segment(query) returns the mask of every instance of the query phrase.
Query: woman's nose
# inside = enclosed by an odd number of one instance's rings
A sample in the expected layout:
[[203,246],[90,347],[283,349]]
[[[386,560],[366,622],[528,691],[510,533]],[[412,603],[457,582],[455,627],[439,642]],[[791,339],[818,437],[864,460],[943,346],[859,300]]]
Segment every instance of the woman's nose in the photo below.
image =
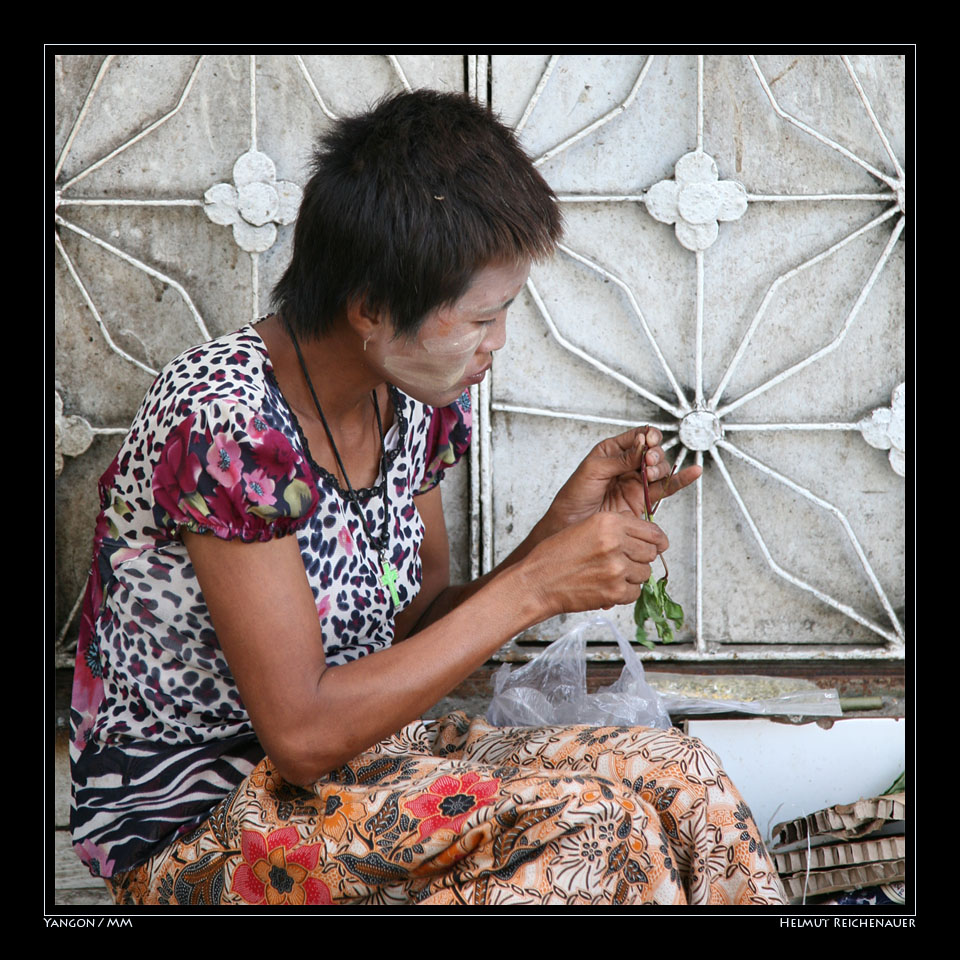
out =
[[493,352],[502,348],[506,342],[506,310],[496,318],[496,320],[490,326],[480,346],[480,352]]

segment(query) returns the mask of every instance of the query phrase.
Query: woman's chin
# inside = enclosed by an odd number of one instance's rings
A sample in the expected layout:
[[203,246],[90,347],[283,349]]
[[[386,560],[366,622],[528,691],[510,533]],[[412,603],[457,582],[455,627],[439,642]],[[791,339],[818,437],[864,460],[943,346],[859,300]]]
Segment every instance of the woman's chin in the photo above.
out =
[[457,369],[449,369],[445,371],[417,371],[401,369],[398,364],[386,363],[384,372],[387,380],[403,392],[414,399],[433,407],[449,406],[473,386],[482,382],[491,366],[489,362],[479,370],[470,370],[471,365]]
[[429,406],[436,407],[448,406],[458,400],[463,393],[469,390],[470,382],[460,381],[448,387],[428,386],[393,381],[394,385],[404,393],[416,400]]

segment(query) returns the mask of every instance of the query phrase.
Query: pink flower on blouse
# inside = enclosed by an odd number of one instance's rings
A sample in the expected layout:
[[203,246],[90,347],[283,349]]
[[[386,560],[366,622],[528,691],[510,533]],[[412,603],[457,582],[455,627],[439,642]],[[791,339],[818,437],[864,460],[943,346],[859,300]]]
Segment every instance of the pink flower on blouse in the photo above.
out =
[[213,443],[207,453],[207,472],[216,480],[225,487],[232,488],[240,481],[242,469],[241,452],[238,444],[223,434],[219,434],[213,438]]
[[268,425],[262,418],[257,415],[253,415],[247,422],[247,431],[249,436],[256,441],[261,442],[271,428]]
[[277,498],[272,495],[276,485],[273,480],[269,478],[263,470],[259,469],[249,473],[244,473],[243,478],[246,483],[246,494],[253,502],[259,505],[273,505]]
[[230,487],[218,484],[204,500],[210,512],[205,516],[195,518],[199,527],[213,531],[217,535],[227,539],[243,534],[250,515],[248,511],[249,503],[240,484]]
[[325,595],[317,604],[318,618],[321,620],[327,616],[331,607],[331,604],[329,595]]
[[345,526],[340,529],[338,536],[339,542],[346,552],[348,556],[352,556],[353,550],[353,541],[348,528]]

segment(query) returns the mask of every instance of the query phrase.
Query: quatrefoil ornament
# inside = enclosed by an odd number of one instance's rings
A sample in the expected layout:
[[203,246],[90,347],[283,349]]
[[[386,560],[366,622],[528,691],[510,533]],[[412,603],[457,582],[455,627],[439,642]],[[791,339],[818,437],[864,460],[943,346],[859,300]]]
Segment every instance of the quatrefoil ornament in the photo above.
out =
[[675,225],[676,236],[681,245],[692,251],[701,251],[712,245],[718,237],[718,221],[730,221],[738,219],[747,211],[747,191],[738,181],[720,180],[717,165],[711,157],[701,151],[695,151],[682,156],[675,165],[674,179],[661,181],[655,184],[647,191],[644,201],[649,214],[659,221]]
[[871,414],[859,421],[858,427],[868,445],[883,450],[889,450],[889,461],[892,468],[898,475],[905,476],[906,468],[906,417],[905,413],[906,395],[905,383],[901,383],[893,390],[889,407],[875,409]]
[[55,448],[54,452],[55,462],[55,473],[58,477],[62,472],[64,464],[63,456],[77,457],[87,450],[94,438],[93,430],[88,422],[84,418],[77,416],[64,416],[63,409],[63,402],[59,393],[55,391],[55,409],[54,432]]
[[211,222],[232,226],[236,243],[246,252],[264,252],[275,242],[277,234],[275,223],[288,224],[295,220],[302,197],[301,187],[291,181],[277,181],[275,165],[270,157],[257,151],[249,151],[238,158],[233,169],[234,183],[217,183],[204,193],[204,209]]

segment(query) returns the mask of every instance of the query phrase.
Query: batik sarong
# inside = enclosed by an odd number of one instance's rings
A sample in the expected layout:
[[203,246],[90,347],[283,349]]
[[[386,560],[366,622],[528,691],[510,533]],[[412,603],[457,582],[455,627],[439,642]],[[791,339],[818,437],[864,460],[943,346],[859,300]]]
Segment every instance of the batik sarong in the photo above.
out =
[[783,888],[749,810],[710,748],[679,731],[629,727],[497,728],[457,712],[441,720],[415,722],[306,789],[284,782],[267,757],[213,812],[207,821],[141,866],[105,881],[119,904],[248,905],[616,905],[621,904],[764,905],[785,903]]

